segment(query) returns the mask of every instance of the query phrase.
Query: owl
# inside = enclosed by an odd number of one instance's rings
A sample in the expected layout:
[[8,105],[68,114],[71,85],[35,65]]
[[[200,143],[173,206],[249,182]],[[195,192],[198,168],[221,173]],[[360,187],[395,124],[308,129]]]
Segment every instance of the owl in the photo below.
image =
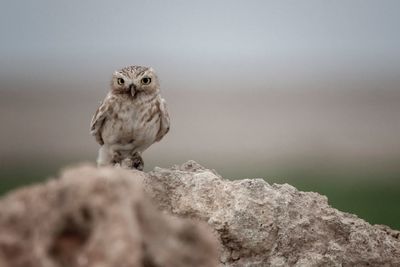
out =
[[91,133],[101,146],[98,153],[97,164],[101,166],[114,165],[142,170],[143,168],[142,152],[154,143],[161,140],[167,133],[170,127],[170,121],[165,100],[160,96],[160,87],[158,78],[154,70],[150,67],[136,66],[129,66],[113,72],[111,83],[111,88],[107,95],[93,116],[90,127]]

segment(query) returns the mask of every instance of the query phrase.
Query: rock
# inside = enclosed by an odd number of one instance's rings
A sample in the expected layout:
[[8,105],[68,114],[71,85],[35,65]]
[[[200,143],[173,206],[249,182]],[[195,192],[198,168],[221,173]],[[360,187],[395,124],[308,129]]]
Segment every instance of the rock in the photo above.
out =
[[144,266],[148,267],[169,266],[217,266],[218,261],[216,240],[205,224],[186,219],[174,218],[157,210],[144,196],[141,182],[145,177],[144,173],[114,168],[98,168],[87,166],[66,170],[59,179],[51,180],[44,184],[21,189],[3,198],[0,202],[0,266],[22,267],[89,266],[103,267]]
[[[97,168],[85,166],[65,171],[59,179],[51,180],[44,184],[25,188],[9,194],[0,201],[0,266],[24,267],[43,266],[143,266],[147,267],[170,266],[217,266],[227,266],[400,266],[400,232],[381,225],[373,226],[351,214],[341,212],[329,206],[326,197],[310,192],[301,192],[289,185],[271,185],[261,179],[228,180],[190,160],[185,164],[168,169],[157,168],[148,174],[137,171],[128,171],[116,168]],[[147,202],[148,196],[154,204]]]
[[302,192],[287,184],[280,185],[276,184],[271,185],[261,179],[248,179],[231,181],[222,178],[213,171],[204,168],[195,162],[190,161],[180,166],[176,166],[171,169],[157,168],[144,179],[145,188],[160,208],[180,217],[199,219],[211,225],[219,237],[221,243],[220,260],[223,266],[400,266],[400,232],[393,230],[386,226],[373,226],[353,215],[339,211],[329,206],[326,197],[312,192]]

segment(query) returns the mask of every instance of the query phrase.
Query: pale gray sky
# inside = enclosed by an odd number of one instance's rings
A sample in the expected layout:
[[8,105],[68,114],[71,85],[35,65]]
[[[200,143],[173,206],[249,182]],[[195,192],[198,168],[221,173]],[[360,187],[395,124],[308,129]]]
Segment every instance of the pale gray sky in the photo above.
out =
[[[361,80],[370,78],[372,74],[382,78],[396,79],[400,74],[400,1],[357,0],[323,1],[318,0],[300,1],[162,1],[94,1],[1,1],[0,16],[0,77],[3,82],[0,87],[5,87],[4,81],[13,80],[67,82],[76,79],[91,80],[95,77],[103,77],[98,83],[103,85],[111,70],[130,64],[152,65],[161,72],[167,81],[187,87],[195,79],[201,80],[208,79],[220,81],[219,87],[228,86],[234,76],[241,75],[243,83],[253,82],[257,88],[270,81],[278,83],[285,80],[322,79],[328,75],[347,75]],[[199,88],[207,84],[199,82]]]

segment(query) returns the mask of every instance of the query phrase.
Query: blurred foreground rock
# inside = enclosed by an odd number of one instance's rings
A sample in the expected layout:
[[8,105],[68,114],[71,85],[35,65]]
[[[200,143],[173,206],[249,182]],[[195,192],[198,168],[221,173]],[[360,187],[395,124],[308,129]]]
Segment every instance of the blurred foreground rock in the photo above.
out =
[[[300,192],[290,185],[270,185],[261,179],[249,179],[230,181],[222,178],[216,173],[191,161],[182,165],[168,169],[157,168],[148,174],[118,169],[83,167],[67,170],[60,178],[41,185],[26,188],[10,194],[0,201],[0,266],[156,266],[214,266],[219,265],[226,266],[400,266],[400,233],[385,226],[373,226],[351,214],[344,213],[330,207],[325,197],[315,193]],[[142,188],[155,205],[162,211],[158,211],[145,199]],[[203,224],[197,221],[207,222],[214,234]],[[220,241],[218,246],[213,235]]]
[[144,196],[141,182],[144,178],[144,173],[111,168],[98,169],[89,165],[65,171],[59,179],[50,181],[45,184],[25,188],[10,194],[0,201],[0,266],[23,267],[89,266],[98,267],[123,267],[140,266],[151,267],[166,266],[170,267],[199,266],[217,266],[218,261],[216,240],[205,224],[183,219],[175,218],[159,211]]

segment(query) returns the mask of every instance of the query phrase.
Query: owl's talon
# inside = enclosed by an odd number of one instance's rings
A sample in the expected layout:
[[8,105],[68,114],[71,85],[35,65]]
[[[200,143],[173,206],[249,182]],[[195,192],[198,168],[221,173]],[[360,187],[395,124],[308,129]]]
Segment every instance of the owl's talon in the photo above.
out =
[[132,167],[140,171],[143,171],[144,167],[144,163],[141,157],[139,158],[137,158],[133,160],[133,162]]
[[136,169],[140,171],[143,171],[144,163],[140,153],[134,153],[131,155],[127,155],[129,156],[119,161],[120,163],[115,164],[115,166],[120,166],[121,168],[128,169]]

